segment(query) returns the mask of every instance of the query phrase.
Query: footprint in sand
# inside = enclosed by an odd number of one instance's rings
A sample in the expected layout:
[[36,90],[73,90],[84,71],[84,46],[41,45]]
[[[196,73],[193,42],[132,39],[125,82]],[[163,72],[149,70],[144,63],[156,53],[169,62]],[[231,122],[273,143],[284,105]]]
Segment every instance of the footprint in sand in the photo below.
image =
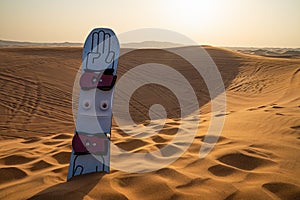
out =
[[[181,149],[174,145],[169,144],[168,146],[165,144],[155,144],[154,147],[155,145],[158,149],[162,150],[160,152],[163,157],[170,157],[179,153],[180,153]],[[163,149],[163,148],[167,146],[167,149]]]
[[28,144],[37,142],[41,140],[40,138],[31,138],[27,140],[22,142],[24,144]]
[[153,136],[151,138],[154,142],[155,143],[164,143],[168,141],[168,139],[161,137],[157,135]]
[[215,165],[209,168],[208,171],[209,171],[216,176],[224,177],[227,176],[231,175],[238,171],[238,169],[250,171],[255,169],[259,167],[266,166],[270,164],[274,164],[274,162],[270,160],[268,160],[268,158],[272,158],[276,155],[273,155],[272,153],[256,149],[244,149],[245,152],[251,154],[252,154],[258,157],[255,157],[239,153],[225,155],[219,158],[218,160],[227,165],[228,166],[226,166],[222,164]]
[[267,107],[263,105],[261,106],[256,107],[254,108],[250,108],[246,110],[248,111],[253,111],[261,109]]
[[298,126],[293,126],[289,128],[291,128],[296,130],[300,130],[300,125]]
[[36,158],[30,158],[20,155],[12,155],[1,159],[0,162],[1,163],[5,164],[6,165],[15,165],[24,164],[32,161]]
[[31,171],[35,171],[45,169],[54,165],[50,164],[47,162],[43,160],[41,160],[37,162],[32,164],[32,167],[30,169]]
[[131,151],[139,148],[142,147],[146,146],[148,143],[142,140],[136,139],[130,139],[124,142],[116,143],[117,146],[122,149],[127,151]]
[[281,199],[288,199],[293,200],[300,199],[300,188],[294,184],[281,182],[269,182],[271,183],[266,183],[262,185],[262,187],[273,193]]
[[275,109],[285,108],[283,107],[274,105],[274,106],[271,107]]
[[11,168],[1,168],[0,171],[0,184],[8,182],[15,180],[17,180],[25,177],[28,175],[25,172],[20,169],[13,167],[9,167]]
[[176,126],[180,125],[180,123],[178,122],[169,122],[165,124],[167,125]]
[[52,138],[53,139],[60,139],[65,140],[63,139],[68,139],[72,138],[72,135],[70,134],[61,134],[59,135],[58,135]]
[[219,164],[220,165],[216,165],[209,168],[208,171],[209,171],[216,176],[224,177],[227,176],[234,174],[236,171],[236,169]]
[[231,112],[223,113],[215,115],[215,117],[219,117],[228,115],[235,112],[236,111],[229,111]]
[[228,165],[242,170],[246,170],[250,171],[255,169],[259,167],[266,166],[264,165],[272,164],[273,162],[269,160],[260,158],[254,157],[240,153],[232,153],[234,154],[229,154],[222,156],[219,158],[217,159],[221,162]]
[[224,143],[228,144],[230,142],[226,137],[222,136],[207,135],[205,136],[196,136],[195,139],[200,139],[203,143],[204,141],[204,137],[205,139],[205,143],[212,144],[219,143],[217,144]]
[[177,186],[176,188],[179,189],[183,188],[187,188],[192,187],[190,188],[196,187],[200,187],[204,184],[203,183],[210,179],[206,178],[207,179],[200,178],[196,178],[192,180],[185,184]]
[[158,133],[160,134],[169,135],[173,135],[177,134],[177,133],[179,129],[177,128],[164,128]]
[[52,146],[53,145],[59,144],[62,142],[58,141],[45,141],[47,142],[43,142],[43,144]]
[[56,154],[53,155],[53,158],[57,160],[56,161],[60,164],[68,164],[70,159],[71,154],[70,152],[66,152],[62,151],[63,152],[60,152]]
[[154,173],[158,175],[159,175],[159,176],[167,179],[176,180],[180,180],[180,182],[184,182],[191,181],[191,180],[192,179],[187,176],[181,173],[177,170],[170,168],[163,168],[158,170]]

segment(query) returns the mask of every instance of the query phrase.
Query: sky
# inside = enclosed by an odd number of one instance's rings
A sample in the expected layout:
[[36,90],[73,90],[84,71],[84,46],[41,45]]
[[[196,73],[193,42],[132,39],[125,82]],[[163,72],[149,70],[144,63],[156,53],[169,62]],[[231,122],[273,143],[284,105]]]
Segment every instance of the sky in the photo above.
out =
[[[165,29],[182,34],[193,40],[198,44],[202,44],[218,46],[261,47],[300,47],[300,0],[104,0],[0,0],[0,40],[8,40],[38,42],[79,42],[83,43],[87,35],[93,28],[100,27],[107,27],[111,28],[118,34],[134,30],[146,28],[154,28]],[[138,43],[144,37],[136,37]],[[182,43],[183,41],[178,40],[173,42]],[[159,40],[159,33],[155,39]],[[129,42],[125,40],[121,42]]]

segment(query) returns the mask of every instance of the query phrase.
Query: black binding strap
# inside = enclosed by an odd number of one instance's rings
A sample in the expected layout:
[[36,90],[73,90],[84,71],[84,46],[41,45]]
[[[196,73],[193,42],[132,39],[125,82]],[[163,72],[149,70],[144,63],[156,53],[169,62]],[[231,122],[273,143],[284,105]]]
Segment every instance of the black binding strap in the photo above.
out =
[[[113,75],[114,71],[114,69],[110,68],[108,68],[104,70],[103,75],[102,73],[98,83],[97,88],[103,91],[107,91],[111,90],[114,86],[117,78],[117,75]],[[103,83],[101,82],[102,80],[103,82]],[[107,79],[109,80],[104,80]]]

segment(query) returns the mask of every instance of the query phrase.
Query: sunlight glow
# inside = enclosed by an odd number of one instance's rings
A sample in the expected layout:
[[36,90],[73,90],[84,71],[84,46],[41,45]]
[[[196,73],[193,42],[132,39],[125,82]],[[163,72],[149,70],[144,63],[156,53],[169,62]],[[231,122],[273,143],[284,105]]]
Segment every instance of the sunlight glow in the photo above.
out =
[[[200,30],[206,29],[212,29],[216,24],[220,18],[222,11],[220,8],[222,2],[218,0],[192,0],[188,1],[176,0],[168,1],[169,7],[167,14],[168,19],[172,22],[173,26],[178,27],[185,29],[189,29],[190,33],[195,33]],[[224,9],[224,4],[223,7]]]
[[95,27],[109,27],[119,33],[145,28],[158,28],[171,30],[185,35],[201,44],[205,44],[225,46],[292,46],[296,47],[300,46],[300,28],[299,24],[300,18],[300,14],[299,10],[300,4],[300,0],[185,0],[153,0],[149,1],[131,0],[112,0],[108,1],[100,0],[88,0],[84,1],[76,0],[62,0],[58,1],[46,0],[42,1],[32,0],[21,1],[17,0],[0,0],[0,39],[7,40],[32,41],[43,42],[83,42],[88,32]]

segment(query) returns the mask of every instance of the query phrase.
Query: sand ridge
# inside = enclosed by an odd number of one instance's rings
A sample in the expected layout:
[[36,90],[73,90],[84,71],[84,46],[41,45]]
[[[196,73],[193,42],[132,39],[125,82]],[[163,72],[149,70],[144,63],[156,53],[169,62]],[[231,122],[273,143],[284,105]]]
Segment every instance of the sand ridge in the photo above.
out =
[[[112,169],[110,174],[96,173],[74,178],[70,182],[66,182],[67,169],[71,150],[71,141],[74,129],[72,113],[72,87],[80,62],[81,48],[0,48],[1,117],[0,132],[0,199],[208,199],[300,199],[300,193],[300,156],[299,140],[300,122],[300,97],[298,92],[300,84],[300,59],[268,58],[259,56],[247,55],[216,47],[204,47],[218,66],[226,87],[227,103],[226,120],[222,134],[212,152],[202,159],[199,158],[199,151],[211,119],[209,95],[203,79],[195,75],[195,71],[186,61],[163,50],[150,49],[133,51],[120,58],[120,76],[136,65],[153,61],[171,66],[187,77],[191,77],[190,82],[197,96],[201,108],[193,114],[200,116],[199,130],[192,144],[186,152],[174,163],[157,171],[145,173],[126,173]],[[146,127],[149,119],[147,114],[149,106],[155,103],[160,103],[166,107],[168,118],[163,128],[158,134],[146,139],[132,138],[123,132],[127,127],[119,127],[114,123],[112,130],[112,142],[125,150],[136,153],[154,151],[168,144],[174,137],[181,122],[178,113],[178,104],[173,94],[165,88],[154,85],[149,93],[147,87],[139,89],[131,99],[131,115],[135,121]],[[192,53],[194,47],[187,47],[186,50]],[[192,117],[189,126],[195,126]],[[147,129],[155,131],[155,126]],[[213,137],[206,142],[214,142]]]

